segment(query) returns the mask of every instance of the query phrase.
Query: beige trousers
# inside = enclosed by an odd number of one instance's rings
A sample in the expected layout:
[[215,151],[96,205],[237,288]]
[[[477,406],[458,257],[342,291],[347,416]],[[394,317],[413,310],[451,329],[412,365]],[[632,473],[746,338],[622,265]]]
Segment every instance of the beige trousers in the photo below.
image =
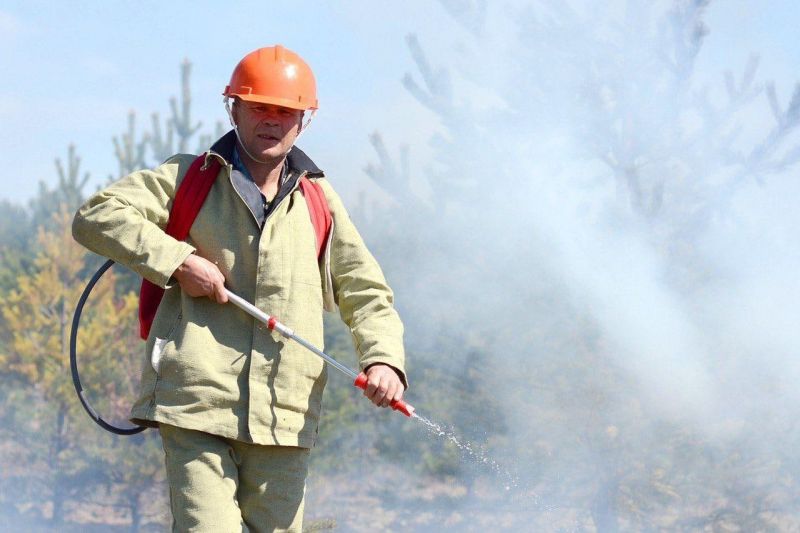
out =
[[225,533],[232,532],[302,532],[305,487],[310,449],[296,447],[270,446],[250,444],[206,433],[160,424],[159,430],[164,448],[174,532],[206,532]]

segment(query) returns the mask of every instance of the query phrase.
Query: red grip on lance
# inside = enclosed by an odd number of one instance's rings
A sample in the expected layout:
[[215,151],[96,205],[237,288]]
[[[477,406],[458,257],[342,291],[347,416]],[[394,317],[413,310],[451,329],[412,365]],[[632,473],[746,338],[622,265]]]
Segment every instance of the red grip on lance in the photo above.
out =
[[[394,400],[390,402],[390,407],[394,410],[402,413],[408,417],[412,417],[415,410],[414,407],[402,400]],[[354,386],[363,390],[366,390],[367,384],[367,376],[361,372],[356,378],[354,382]]]

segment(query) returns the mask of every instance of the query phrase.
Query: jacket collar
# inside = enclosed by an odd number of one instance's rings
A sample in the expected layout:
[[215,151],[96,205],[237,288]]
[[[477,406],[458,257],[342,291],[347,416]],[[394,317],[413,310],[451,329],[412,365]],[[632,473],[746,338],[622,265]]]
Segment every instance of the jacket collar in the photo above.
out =
[[[306,173],[311,177],[323,177],[324,173],[305,153],[296,146],[294,146],[287,156],[288,168],[290,172],[298,174]],[[217,154],[225,160],[226,164],[230,164],[233,158],[233,151],[236,144],[236,136],[234,131],[231,130],[212,145],[210,152]]]

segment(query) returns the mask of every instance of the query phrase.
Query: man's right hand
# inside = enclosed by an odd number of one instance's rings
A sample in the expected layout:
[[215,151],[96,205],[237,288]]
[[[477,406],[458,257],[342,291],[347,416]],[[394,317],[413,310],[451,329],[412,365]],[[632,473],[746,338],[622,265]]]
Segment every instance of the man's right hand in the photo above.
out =
[[184,292],[193,297],[206,296],[219,303],[226,303],[228,299],[225,289],[225,279],[217,265],[197,255],[192,254],[188,256],[173,274]]

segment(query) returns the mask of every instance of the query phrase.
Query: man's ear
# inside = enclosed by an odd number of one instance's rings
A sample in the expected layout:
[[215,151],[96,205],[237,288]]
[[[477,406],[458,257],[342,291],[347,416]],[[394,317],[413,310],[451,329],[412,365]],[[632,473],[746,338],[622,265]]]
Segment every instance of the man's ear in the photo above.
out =
[[236,124],[238,121],[238,115],[237,117],[239,107],[237,104],[237,100],[234,98],[232,103],[231,110],[230,118],[232,123],[232,126],[236,126]]
[[230,99],[226,97],[224,100],[224,105],[226,112],[228,116],[231,127],[236,128],[236,125],[233,116],[233,111]]

